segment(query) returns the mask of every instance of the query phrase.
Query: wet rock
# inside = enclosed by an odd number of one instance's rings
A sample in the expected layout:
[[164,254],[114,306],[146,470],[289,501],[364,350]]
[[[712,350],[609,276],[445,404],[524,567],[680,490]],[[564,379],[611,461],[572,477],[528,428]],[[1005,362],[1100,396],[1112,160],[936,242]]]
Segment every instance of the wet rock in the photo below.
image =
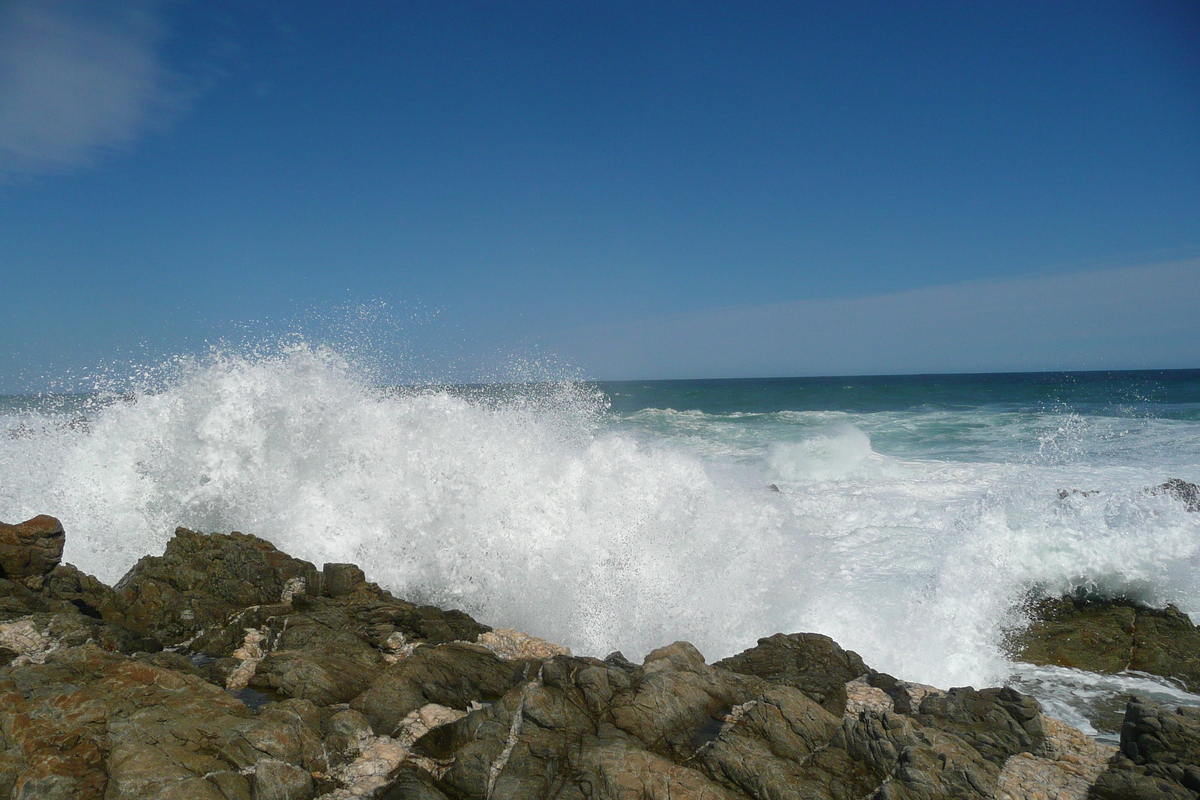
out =
[[1200,795],[1200,708],[1169,709],[1152,702],[1134,697],[1129,700],[1121,733],[1120,750],[1094,784],[1090,796],[1104,800],[1150,800],[1154,798],[1176,798],[1192,800]]
[[65,542],[64,530],[58,519],[47,515],[39,515],[27,521],[13,525],[0,522],[0,577],[23,584],[32,589],[40,589],[45,575],[60,563]]
[[[678,642],[650,653],[640,667],[618,659],[602,660],[558,656],[542,663],[540,668],[492,704],[469,711],[463,719],[430,732],[415,744],[416,751],[449,766],[433,783],[447,798],[519,797],[606,798],[644,797],[767,798],[774,800],[881,798],[988,798],[995,792],[1001,768],[975,746],[1006,747],[1006,735],[1020,748],[1022,735],[1032,742],[1041,720],[1025,719],[1033,701],[1008,690],[960,691],[946,708],[931,709],[929,726],[898,713],[869,711],[839,719],[795,687],[708,666],[692,645]],[[949,730],[957,725],[975,744]]]
[[844,684],[870,671],[857,653],[843,649],[829,637],[811,633],[779,634],[758,640],[757,646],[735,656],[716,662],[714,666],[742,674],[758,676],[771,682],[793,686],[822,705],[827,711],[839,717],[845,712],[847,698]]
[[1169,604],[1165,609],[1153,609],[1127,599],[1108,600],[1085,597],[1061,597],[1034,600],[1028,609],[1031,622],[1027,628],[1009,636],[1008,647],[1014,659],[1041,665],[1053,665],[1111,674],[1131,669],[1180,680],[1189,691],[1200,691],[1200,631],[1185,614]]
[[1173,478],[1160,485],[1149,490],[1151,494],[1166,494],[1185,504],[1187,511],[1192,512],[1200,512],[1200,487],[1196,484],[1187,482],[1177,478]]
[[[856,719],[846,718],[833,743],[836,749],[844,750],[852,759],[850,763],[863,776],[858,780],[868,779],[876,785],[855,796],[874,796],[889,800],[904,798],[960,798],[978,800],[992,797],[997,784],[1000,768],[959,737],[930,727],[923,727],[903,715],[866,711]],[[824,796],[837,796],[838,782],[832,782]]]
[[976,690],[968,687],[950,689],[947,693],[925,697],[915,718],[927,728],[934,728],[956,735],[997,766],[1002,766],[1007,758],[1021,752],[1041,754],[1045,739],[1039,705],[1037,701],[1010,688]]
[[[604,660],[572,657],[567,649],[512,630],[491,631],[462,613],[407,603],[378,588],[355,564],[326,564],[321,571],[252,536],[199,534],[180,529],[161,557],[142,559],[114,591],[69,565],[51,566],[33,581],[0,579],[0,798],[211,798],[215,800],[278,798],[472,798],[804,800],[979,798],[1055,786],[1077,792],[1083,772],[1046,731],[1035,703],[1011,690],[959,689],[944,693],[869,671],[857,655],[816,634],[777,635],[715,666],[686,641],[655,649],[638,666],[617,653]],[[1133,775],[1153,779],[1191,775],[1162,754],[1180,746],[1168,737]],[[1160,636],[1135,613],[1131,636],[1148,635],[1152,643],[1129,646],[1152,654]],[[848,681],[856,702],[845,717]],[[159,635],[175,650],[156,651]]]

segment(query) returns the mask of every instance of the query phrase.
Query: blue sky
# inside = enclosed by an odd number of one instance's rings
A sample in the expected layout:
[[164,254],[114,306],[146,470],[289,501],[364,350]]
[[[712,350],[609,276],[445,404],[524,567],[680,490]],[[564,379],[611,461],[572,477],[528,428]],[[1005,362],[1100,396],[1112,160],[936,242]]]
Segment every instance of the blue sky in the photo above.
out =
[[194,351],[209,342],[303,328],[317,338],[356,308],[391,308],[380,347],[407,346],[429,375],[461,379],[496,373],[507,359],[541,358],[598,378],[629,378],[1200,366],[1200,6],[1193,2],[636,3],[440,2],[373,3],[11,0],[0,6],[0,267],[7,319],[0,329],[0,391],[40,390],[103,364]]

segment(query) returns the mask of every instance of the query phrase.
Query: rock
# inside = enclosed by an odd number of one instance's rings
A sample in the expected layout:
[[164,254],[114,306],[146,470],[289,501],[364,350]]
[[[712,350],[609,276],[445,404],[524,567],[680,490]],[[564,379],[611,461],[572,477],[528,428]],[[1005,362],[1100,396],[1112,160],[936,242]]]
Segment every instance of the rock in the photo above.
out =
[[367,715],[374,731],[380,735],[394,736],[400,724],[409,713],[431,703],[459,709],[468,709],[472,702],[490,702],[499,698],[520,682],[527,679],[527,662],[505,662],[483,647],[464,643],[451,643],[417,649],[411,656],[388,667],[366,691],[352,701],[351,707]]
[[558,655],[571,655],[569,648],[554,644],[546,640],[512,629],[495,629],[482,634],[476,639],[476,643],[490,650],[503,660],[519,660],[548,659]]
[[60,563],[65,542],[65,536],[62,525],[56,518],[46,515],[40,515],[16,525],[0,523],[0,577],[21,583],[33,589],[40,589],[43,577]]
[[[638,666],[616,653],[604,660],[572,657],[566,649],[513,630],[491,631],[463,613],[407,603],[382,590],[353,564],[326,564],[321,571],[250,535],[200,535],[180,528],[162,556],[142,559],[114,590],[69,565],[46,564],[36,578],[0,579],[0,797],[216,800],[407,798],[430,800],[485,798],[761,800],[923,800],[1037,797],[1074,800],[1103,759],[1043,720],[1036,703],[1010,689],[937,691],[869,670],[857,655],[816,634],[776,635],[734,658],[710,666],[692,644],[680,641],[654,650]],[[1190,784],[1188,735],[1176,733],[1199,720],[1153,709],[1132,721],[1130,767],[1104,772],[1117,791],[1161,784],[1173,792]],[[1180,657],[1162,643],[1178,620],[1162,612],[1143,625],[1137,610],[1129,651],[1171,665]]]
[[[846,718],[830,749],[843,751],[852,759],[842,769],[857,776],[856,791],[867,782],[865,791],[858,792],[855,797],[876,796],[884,800],[951,798],[983,800],[992,796],[996,787],[1000,769],[959,737],[918,724],[900,714],[866,711],[857,718]],[[831,781],[822,796],[844,796],[837,788],[839,784]]]
[[1001,768],[969,741],[948,730],[956,726],[991,751],[1037,738],[1027,730],[1040,731],[1036,703],[1010,690],[960,690],[944,708],[930,709],[930,726],[887,710],[837,718],[798,688],[709,666],[691,644],[678,642],[650,653],[640,667],[620,661],[555,656],[493,704],[469,711],[463,719],[435,729],[417,741],[414,750],[448,766],[432,785],[446,797],[667,798],[681,797],[786,800],[878,798],[990,798],[995,790]]
[[54,600],[69,602],[82,614],[90,617],[112,621],[118,617],[115,592],[93,576],[85,574],[73,565],[67,564],[58,566],[46,576],[41,591],[42,596]]
[[263,759],[256,764],[253,785],[253,800],[308,800],[313,797],[313,783],[311,774],[307,771],[287,763],[273,759]]
[[967,687],[951,689],[945,694],[927,696],[921,703],[916,719],[924,726],[953,734],[968,743],[985,758],[998,766],[1002,766],[1009,757],[1022,752],[1042,754],[1045,738],[1039,704],[1033,698],[1025,696],[1010,688],[976,690]]
[[92,644],[104,650],[125,653],[162,650],[161,645],[156,640],[136,634],[120,626],[80,615],[72,612],[40,613],[0,623],[0,645],[13,650],[22,663],[43,663],[47,654],[59,649]]
[[65,611],[69,608],[65,603],[48,598],[30,589],[22,583],[0,578],[0,621],[9,620],[26,616],[32,613],[43,612]]
[[1148,490],[1152,494],[1164,494],[1172,497],[1185,504],[1187,511],[1192,512],[1200,512],[1200,487],[1196,484],[1187,482],[1177,478],[1173,478],[1158,486]]
[[758,645],[740,654],[715,663],[716,667],[747,675],[754,675],[770,681],[795,687],[819,703],[832,714],[839,717],[845,712],[847,698],[845,684],[868,672],[868,668],[857,653],[844,650],[827,636],[810,633],[780,634],[758,640]]
[[1036,756],[1030,753],[1020,753],[1009,758],[1005,763],[1000,773],[995,794],[996,800],[1082,800],[1088,796],[1088,792],[1117,750],[1115,746],[1099,743],[1079,731],[1051,717],[1042,717],[1042,723],[1045,733],[1044,756]]
[[1111,674],[1131,669],[1180,680],[1190,692],[1200,691],[1200,631],[1185,614],[1169,604],[1165,609],[1154,609],[1124,598],[1109,600],[1080,597],[1062,597],[1036,600],[1030,604],[1029,613],[1032,621],[1025,630],[1013,633],[1009,638],[1008,649],[1014,659],[1041,665],[1053,665]]
[[134,630],[149,633],[168,645],[176,645],[191,638],[205,628],[222,624],[234,613],[248,607],[279,602],[290,580],[303,579],[308,594],[319,594],[320,575],[312,564],[286,555],[264,540],[245,534],[203,534],[178,527],[161,557],[144,556],[115,586],[116,621]]
[[426,771],[412,764],[405,764],[400,767],[387,788],[378,796],[380,800],[450,800],[436,788],[432,776]]
[[335,598],[351,595],[356,591],[366,586],[367,582],[364,572],[354,564],[326,563],[323,567],[324,592],[328,597]]
[[1120,750],[1094,784],[1090,796],[1104,800],[1146,800],[1166,798],[1193,800],[1200,795],[1200,708],[1168,709],[1149,701],[1134,697],[1129,700],[1121,733]]

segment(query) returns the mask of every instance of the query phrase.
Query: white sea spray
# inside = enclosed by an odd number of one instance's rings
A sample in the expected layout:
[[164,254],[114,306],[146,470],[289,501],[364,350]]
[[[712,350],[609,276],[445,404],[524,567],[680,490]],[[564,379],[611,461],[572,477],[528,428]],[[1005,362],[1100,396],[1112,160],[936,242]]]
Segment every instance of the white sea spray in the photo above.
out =
[[175,527],[255,533],[314,563],[351,560],[401,596],[464,609],[493,626],[517,628],[595,656],[619,649],[634,658],[675,639],[691,640],[712,661],[778,631],[818,631],[857,651],[874,667],[913,680],[942,686],[998,684],[1013,673],[1001,646],[1004,629],[1020,624],[1021,602],[1031,588],[1056,593],[1082,589],[1200,611],[1200,517],[1169,496],[1144,491],[1171,476],[1195,481],[1200,423],[982,409],[855,412],[706,413],[660,408],[614,417],[594,387],[565,381],[504,387],[383,389],[336,351],[298,343],[269,353],[221,353],[179,362],[149,389],[94,400],[87,409],[8,412],[0,442],[0,517],[10,521],[48,512],[62,519],[68,533],[66,559],[112,583],[145,553],[159,553]]

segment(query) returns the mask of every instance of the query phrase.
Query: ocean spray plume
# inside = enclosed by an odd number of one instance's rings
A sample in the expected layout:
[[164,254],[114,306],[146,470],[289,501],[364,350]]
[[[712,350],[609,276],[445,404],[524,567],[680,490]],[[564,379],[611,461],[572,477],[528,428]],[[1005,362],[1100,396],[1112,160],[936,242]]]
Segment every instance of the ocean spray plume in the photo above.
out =
[[[619,646],[636,652],[684,635],[719,652],[772,618],[771,604],[786,597],[787,560],[768,555],[784,552],[774,509],[713,481],[700,461],[666,449],[648,449],[629,436],[601,431],[596,390],[575,383],[472,395],[440,390],[378,390],[335,351],[297,344],[266,356],[213,353],[202,359],[176,361],[168,386],[108,403],[93,415],[90,433],[53,442],[59,473],[39,493],[71,530],[67,558],[110,582],[139,556],[160,551],[175,524],[202,530],[245,530],[268,538],[285,550],[314,561],[354,561],[369,567],[373,578],[405,595],[464,608],[498,624],[520,626],[591,652]],[[720,607],[697,601],[706,596],[740,598]]]
[[[0,518],[21,519],[50,510],[68,527],[67,559],[111,582],[142,555],[159,552],[176,524],[207,531],[245,530],[308,560],[361,562],[372,578],[406,597],[465,608],[489,624],[519,627],[598,656],[619,648],[634,658],[667,641],[689,638],[711,659],[729,655],[776,631],[815,631],[830,635],[880,669],[938,685],[992,684],[1010,674],[999,634],[1019,622],[1021,601],[1032,588],[1066,592],[1081,584],[1199,609],[1200,518],[1172,498],[1143,491],[1195,462],[1196,423],[1185,420],[1109,420],[1088,414],[1088,424],[995,411],[706,413],[684,410],[613,414],[592,385],[554,381],[508,386],[380,388],[378,377],[353,354],[292,339],[277,346],[213,352],[148,371],[147,389],[113,391],[82,409],[85,425],[67,424],[80,410],[30,409],[4,419],[6,431],[24,422],[23,434],[0,439]],[[1061,428],[1079,444],[1039,453],[1038,433]],[[1090,490],[1060,499],[1059,488]]]

